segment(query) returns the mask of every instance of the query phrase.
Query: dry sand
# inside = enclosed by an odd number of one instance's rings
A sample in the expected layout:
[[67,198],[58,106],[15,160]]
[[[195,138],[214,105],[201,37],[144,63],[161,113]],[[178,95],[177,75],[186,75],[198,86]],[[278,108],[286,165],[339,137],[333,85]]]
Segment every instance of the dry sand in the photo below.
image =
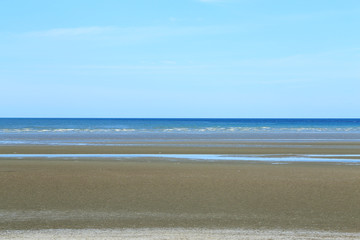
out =
[[317,240],[324,239],[328,240],[351,239],[360,239],[360,233],[343,233],[320,231],[305,231],[261,230],[253,230],[231,229],[222,230],[202,229],[181,229],[177,228],[167,229],[158,229],[154,228],[152,229],[91,229],[75,230],[63,229],[19,231],[12,231],[0,232],[1,239],[35,239],[39,240],[44,239],[55,239],[59,240],[62,239],[66,240],[71,239],[134,239],[138,240],[142,239],[151,240],[165,240],[169,239],[182,240],[188,239],[197,240],[202,240],[206,239],[213,240],[234,240],[239,239],[246,240],[268,240],[272,239],[281,240],[310,240],[308,239]]

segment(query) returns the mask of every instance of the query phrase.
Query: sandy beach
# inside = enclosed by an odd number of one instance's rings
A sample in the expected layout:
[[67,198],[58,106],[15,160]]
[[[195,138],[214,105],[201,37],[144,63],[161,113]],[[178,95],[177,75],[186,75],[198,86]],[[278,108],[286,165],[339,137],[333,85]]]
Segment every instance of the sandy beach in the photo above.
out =
[[16,229],[103,228],[198,228],[295,229],[302,229],[351,232],[359,232],[360,212],[359,202],[360,196],[360,165],[339,165],[335,163],[294,163],[283,165],[275,165],[263,162],[214,162],[166,161],[155,159],[136,159],[119,161],[90,159],[78,160],[0,160],[0,212],[1,216],[0,228],[4,230]]
[[[168,159],[159,157],[145,158],[38,158],[22,158],[0,158],[0,237],[7,239],[47,239],[51,237],[69,239],[85,239],[97,232],[98,239],[120,238],[125,239],[165,239],[227,239],[275,239],[359,239],[360,203],[360,165],[335,162],[291,162],[280,164],[257,161],[196,161],[180,159]],[[56,146],[46,145],[0,146],[0,153],[48,154],[131,153],[152,153],[189,154],[196,153],[221,154],[360,154],[358,142],[318,142],[314,143],[298,142],[240,142],[244,147],[238,147],[239,142],[217,142],[207,143],[199,142],[166,144],[161,142],[152,145],[139,142],[132,146]]]
[[186,239],[199,240],[207,239],[212,240],[267,240],[271,239],[284,240],[306,240],[310,239],[315,240],[323,240],[360,239],[360,233],[345,233],[322,231],[287,230],[255,230],[233,229],[220,229],[216,230],[212,229],[202,229],[165,228],[160,229],[154,228],[148,229],[79,229],[81,230],[67,229],[37,230],[13,231],[3,232],[2,239],[10,240],[11,239],[35,239],[39,240],[46,239],[83,239],[109,239],[160,240],[182,240]]

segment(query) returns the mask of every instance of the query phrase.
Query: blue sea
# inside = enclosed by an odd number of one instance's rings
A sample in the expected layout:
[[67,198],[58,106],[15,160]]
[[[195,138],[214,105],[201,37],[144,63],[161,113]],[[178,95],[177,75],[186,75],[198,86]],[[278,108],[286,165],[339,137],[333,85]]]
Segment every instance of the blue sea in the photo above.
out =
[[245,118],[241,119],[225,119],[203,118],[196,118],[192,119],[188,118],[183,119],[169,118],[158,119],[136,118],[68,118],[0,118],[0,133],[41,132],[127,132],[190,132],[194,133],[203,132],[260,132],[350,132],[360,132],[360,119],[265,119],[258,118],[252,119]]
[[[193,119],[168,119],[110,118],[8,118],[0,118],[0,146],[11,145],[63,145],[67,146],[86,145],[100,145],[117,146],[135,145],[139,142],[146,145],[157,144],[157,142],[179,145],[184,141],[184,145],[194,142],[201,142],[206,145],[207,143],[216,142],[216,146],[227,141],[236,142],[233,147],[247,147],[240,142],[273,142],[281,142],[285,148],[287,142],[339,142],[356,142],[348,148],[358,148],[360,141],[360,119],[244,119],[215,119],[211,118]],[[220,156],[198,155],[198,158],[217,159],[224,158],[233,160],[235,156]],[[237,156],[238,159],[251,158],[256,159],[260,157],[264,159],[269,156]],[[199,147],[203,145],[196,144],[191,147]]]
[[184,139],[254,139],[314,139],[318,140],[325,139],[333,140],[344,139],[360,139],[360,119],[244,119],[215,119],[209,118],[195,119],[169,119],[109,118],[0,118],[0,144],[14,140],[29,139],[32,141],[55,141],[63,139],[84,140],[89,139],[92,141],[102,141],[118,139]]

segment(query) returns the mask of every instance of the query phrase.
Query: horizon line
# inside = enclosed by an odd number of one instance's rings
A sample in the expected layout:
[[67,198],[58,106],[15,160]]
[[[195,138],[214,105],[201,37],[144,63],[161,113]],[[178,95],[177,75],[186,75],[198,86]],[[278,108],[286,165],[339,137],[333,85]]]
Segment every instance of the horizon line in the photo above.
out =
[[0,119],[360,119],[360,117],[0,117]]

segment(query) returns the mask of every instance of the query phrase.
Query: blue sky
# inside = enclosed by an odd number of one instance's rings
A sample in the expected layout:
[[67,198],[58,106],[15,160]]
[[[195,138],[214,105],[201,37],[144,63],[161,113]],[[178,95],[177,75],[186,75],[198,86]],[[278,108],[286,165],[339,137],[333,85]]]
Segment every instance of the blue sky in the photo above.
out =
[[0,2],[0,117],[241,117],[360,117],[360,0],[293,0],[150,0],[52,0],[12,0]]

